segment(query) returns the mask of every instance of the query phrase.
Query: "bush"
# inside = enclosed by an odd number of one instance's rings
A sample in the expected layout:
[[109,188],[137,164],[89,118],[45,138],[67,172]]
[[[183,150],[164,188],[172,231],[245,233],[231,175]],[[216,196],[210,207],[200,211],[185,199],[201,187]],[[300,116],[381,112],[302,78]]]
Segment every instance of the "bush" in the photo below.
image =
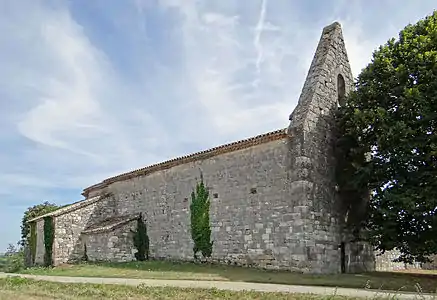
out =
[[209,214],[210,203],[208,190],[205,185],[203,181],[203,176],[201,173],[201,181],[197,184],[195,189],[191,195],[192,200],[190,205],[191,219],[191,233],[194,244],[193,251],[193,255],[196,260],[198,258],[196,253],[201,252],[202,256],[205,258],[211,257],[212,253],[213,242],[211,240],[211,232]]
[[25,268],[24,257],[24,253],[23,251],[19,251],[19,252],[11,254],[3,255],[5,256],[0,257],[0,271],[4,272],[11,273],[17,272],[22,270]]
[[135,254],[135,258],[139,261],[144,261],[149,259],[149,238],[147,232],[147,227],[146,223],[143,219],[143,218],[142,214],[140,214],[137,220],[137,226],[136,231],[133,231],[134,235],[133,237],[134,247],[138,250]]

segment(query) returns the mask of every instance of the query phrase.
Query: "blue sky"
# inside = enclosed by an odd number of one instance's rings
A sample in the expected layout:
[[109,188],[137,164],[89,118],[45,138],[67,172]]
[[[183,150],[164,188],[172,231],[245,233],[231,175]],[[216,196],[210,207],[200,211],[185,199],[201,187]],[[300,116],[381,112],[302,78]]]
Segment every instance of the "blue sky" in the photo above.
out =
[[303,82],[323,27],[335,21],[342,23],[346,45],[354,76],[370,61],[372,51],[409,23],[424,17],[436,8],[435,0],[407,1],[379,1],[337,0],[333,1],[251,0],[131,0],[119,1],[97,0],[6,0],[0,2],[0,183],[0,252],[9,244],[18,241],[22,214],[27,207],[48,200],[62,205],[82,199],[81,190],[110,176],[178,156],[287,126],[289,115],[296,105]]

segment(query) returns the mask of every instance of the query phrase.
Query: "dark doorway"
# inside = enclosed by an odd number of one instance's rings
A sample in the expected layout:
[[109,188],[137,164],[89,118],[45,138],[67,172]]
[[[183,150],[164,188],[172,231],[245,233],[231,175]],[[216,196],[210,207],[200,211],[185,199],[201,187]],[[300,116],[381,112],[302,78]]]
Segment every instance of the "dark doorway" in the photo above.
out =
[[345,243],[343,242],[342,241],[340,245],[341,257],[341,273],[346,273],[346,262],[345,247]]

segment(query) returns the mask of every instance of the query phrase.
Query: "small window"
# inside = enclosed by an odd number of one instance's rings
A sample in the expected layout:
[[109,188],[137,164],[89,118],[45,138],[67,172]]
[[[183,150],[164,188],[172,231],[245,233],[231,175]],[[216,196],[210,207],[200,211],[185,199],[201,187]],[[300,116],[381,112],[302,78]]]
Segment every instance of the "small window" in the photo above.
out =
[[218,193],[214,193],[213,196],[213,198],[218,198]]
[[251,188],[250,190],[251,194],[256,194],[257,193],[257,189],[255,188]]
[[339,106],[343,106],[345,103],[345,94],[346,90],[345,89],[345,81],[342,75],[340,73],[337,78],[337,88],[338,100],[338,104]]

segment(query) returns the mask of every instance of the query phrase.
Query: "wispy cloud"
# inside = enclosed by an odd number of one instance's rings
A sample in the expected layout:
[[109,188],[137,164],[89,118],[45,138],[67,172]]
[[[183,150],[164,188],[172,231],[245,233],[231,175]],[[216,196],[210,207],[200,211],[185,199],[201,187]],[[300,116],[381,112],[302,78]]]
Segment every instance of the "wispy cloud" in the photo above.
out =
[[265,17],[266,19],[267,0],[262,0],[260,13],[257,25],[256,25],[254,41],[254,45],[256,49],[257,52],[256,67],[258,74],[260,73],[260,67],[263,57],[263,51],[261,43],[260,44],[261,35],[264,29]]
[[[46,199],[61,203],[78,200],[81,189],[112,175],[166,159],[287,126],[288,116],[295,106],[323,26],[338,19],[343,25],[347,49],[355,76],[370,59],[372,50],[392,36],[406,23],[414,21],[432,11],[433,1],[425,1],[400,7],[393,0],[382,3],[338,0],[333,3],[314,1],[259,0],[255,1],[211,0],[135,0],[119,2],[93,1],[41,1],[16,0],[1,2],[0,8],[0,140],[2,147],[0,154],[0,194],[6,207],[0,214],[0,228],[14,228],[16,230],[0,231],[0,235],[10,241],[17,240],[22,209]],[[389,19],[381,11],[394,9],[398,12]]]
[[[16,151],[21,152],[21,168],[14,173],[12,178],[22,178],[16,182],[24,186],[37,184],[42,188],[49,187],[41,179],[41,172],[44,179],[51,181],[49,186],[79,188],[79,185],[86,185],[107,175],[134,165],[142,144],[135,141],[138,131],[133,134],[126,129],[130,126],[137,128],[145,127],[144,132],[149,131],[150,138],[142,140],[149,143],[155,132],[160,133],[159,123],[145,111],[138,111],[133,107],[125,107],[124,97],[140,98],[139,91],[129,90],[129,86],[115,72],[108,57],[92,43],[81,26],[74,21],[66,6],[52,7],[35,4],[32,8],[34,12],[28,16],[19,29],[25,38],[19,39],[11,33],[3,37],[11,47],[0,51],[1,61],[8,67],[0,75],[5,83],[4,92],[8,93],[11,101],[19,101],[22,108],[14,112],[10,130],[15,131]],[[19,3],[10,6],[10,14],[2,19],[6,26],[10,26],[21,12]],[[19,167],[10,164],[9,169],[15,169]],[[140,144],[140,147],[132,147],[133,143]],[[55,176],[58,173],[70,175]],[[165,141],[165,133],[161,139]],[[155,158],[152,153],[149,158]],[[16,52],[16,46],[20,52]]]
[[[201,121],[207,124],[203,135],[206,140],[219,138],[228,139],[255,134],[263,131],[286,126],[287,115],[294,106],[294,100],[288,97],[297,98],[298,87],[288,84],[286,80],[295,81],[305,68],[296,63],[293,67],[296,73],[285,70],[287,57],[298,61],[297,53],[293,46],[293,32],[280,29],[285,25],[281,19],[273,15],[270,20],[266,20],[267,1],[255,3],[243,11],[241,7],[229,5],[216,5],[212,12],[211,7],[191,2],[173,2],[164,2],[165,6],[177,11],[181,18],[181,33],[185,65],[180,76],[189,82],[191,95],[185,98],[189,98],[194,109],[201,110],[203,117]],[[264,31],[265,44],[261,44],[261,35]],[[254,8],[258,8],[258,13],[254,14]],[[263,69],[259,68],[263,63]]]

